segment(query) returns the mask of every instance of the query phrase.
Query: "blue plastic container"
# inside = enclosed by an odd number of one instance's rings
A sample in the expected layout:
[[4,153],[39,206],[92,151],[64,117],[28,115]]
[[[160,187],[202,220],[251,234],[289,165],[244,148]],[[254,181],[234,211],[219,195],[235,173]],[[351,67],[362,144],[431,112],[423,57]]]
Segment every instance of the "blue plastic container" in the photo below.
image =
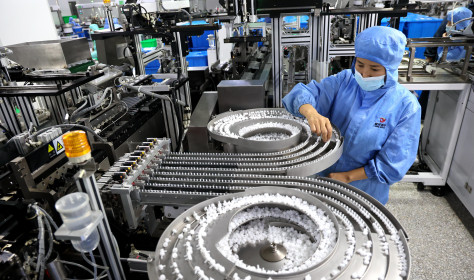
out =
[[80,26],[73,26],[72,28],[74,33],[76,34],[83,33],[83,28]]
[[[209,48],[209,44],[207,39],[209,35],[214,34],[214,30],[205,30],[203,34],[199,36],[191,36],[191,40],[189,43],[189,48],[192,52],[199,51],[205,51]],[[208,24],[206,21],[202,20],[197,20],[199,21],[194,21],[193,20],[192,25],[201,25]],[[188,21],[182,25],[189,25]]]
[[208,49],[209,48],[209,44],[207,39],[208,37],[208,35],[214,35],[214,31],[212,30],[206,30],[202,35],[198,36],[192,36],[191,38],[192,46],[189,48],[193,51],[204,51]]
[[186,56],[186,60],[187,60],[189,65],[187,66],[191,67],[208,66],[207,55],[207,51],[194,51],[196,52],[191,52]]
[[[160,67],[160,65],[159,60],[153,60],[145,66],[145,74],[149,75],[152,74],[157,74]],[[160,82],[163,80],[161,79],[152,79],[152,81],[156,82]]]
[[[403,17],[399,19],[401,20],[400,21],[399,28],[398,30],[402,31],[406,20],[407,19]],[[381,26],[389,26],[389,19],[391,18],[383,18],[381,22]]]
[[160,66],[159,60],[157,59],[156,59],[152,61],[147,64],[145,68],[149,67],[150,68],[159,68]]
[[[438,18],[435,18],[417,14],[412,13],[408,13],[407,16],[400,19],[400,23],[399,30],[405,34],[407,38],[416,38],[433,37],[433,36],[443,20]],[[425,48],[416,48],[415,57],[423,59],[424,55]],[[386,26],[388,25],[388,19],[384,18],[381,25]]]

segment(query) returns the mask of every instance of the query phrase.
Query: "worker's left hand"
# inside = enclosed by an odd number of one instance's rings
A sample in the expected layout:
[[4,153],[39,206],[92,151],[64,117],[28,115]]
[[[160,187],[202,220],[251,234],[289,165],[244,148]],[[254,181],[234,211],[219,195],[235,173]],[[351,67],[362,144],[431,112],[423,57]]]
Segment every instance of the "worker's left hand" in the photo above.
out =
[[448,37],[448,34],[447,33],[443,33],[442,37]]
[[337,180],[344,183],[350,183],[351,181],[347,172],[339,172],[337,173],[330,173],[328,176],[329,178]]

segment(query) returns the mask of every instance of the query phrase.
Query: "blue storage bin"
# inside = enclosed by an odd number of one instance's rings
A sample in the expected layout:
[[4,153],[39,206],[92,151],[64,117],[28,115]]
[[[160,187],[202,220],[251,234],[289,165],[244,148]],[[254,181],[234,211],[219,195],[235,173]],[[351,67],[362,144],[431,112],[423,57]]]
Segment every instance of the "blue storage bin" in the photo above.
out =
[[[209,35],[214,34],[214,30],[205,30],[203,34],[199,36],[191,36],[191,40],[189,43],[189,49],[194,52],[197,51],[205,51],[209,48],[209,44],[207,39]],[[201,25],[208,24],[206,21],[202,20],[192,21],[192,25]],[[188,22],[181,24],[184,25],[189,25],[189,23]]]
[[145,71],[146,75],[155,74],[157,74],[159,69],[159,66],[158,68],[154,67],[145,67]]
[[[407,19],[403,17],[399,19],[401,20],[400,21],[399,28],[398,30],[402,31],[406,20]],[[381,26],[389,26],[389,22],[390,18],[383,18],[381,22]]]
[[[145,74],[149,75],[152,74],[157,74],[160,67],[160,65],[159,60],[153,60],[145,66]],[[160,82],[163,80],[161,79],[152,79],[152,81],[156,82]]]
[[158,59],[156,59],[152,61],[147,64],[145,68],[160,68],[160,64]]
[[[400,19],[400,23],[399,30],[403,32],[407,38],[416,38],[433,37],[433,36],[443,20],[444,19],[435,18],[417,14],[412,13],[408,13],[407,16]],[[424,54],[425,48],[416,48],[415,57],[417,58],[424,59]],[[388,26],[388,18],[383,18],[381,22],[381,26]]]
[[192,36],[191,38],[192,46],[189,48],[193,51],[203,51],[208,49],[209,48],[209,44],[207,39],[208,37],[208,35],[214,35],[214,31],[212,30],[205,30],[203,34],[199,36]]
[[[408,38],[415,38],[432,37],[440,25],[443,20],[441,19],[420,15],[410,13],[409,12],[402,31]],[[423,59],[424,55],[425,48],[416,48],[415,57]]]
[[208,66],[207,55],[207,51],[194,51],[196,52],[191,52],[186,56],[186,60],[187,60],[189,65],[187,66],[191,67]]

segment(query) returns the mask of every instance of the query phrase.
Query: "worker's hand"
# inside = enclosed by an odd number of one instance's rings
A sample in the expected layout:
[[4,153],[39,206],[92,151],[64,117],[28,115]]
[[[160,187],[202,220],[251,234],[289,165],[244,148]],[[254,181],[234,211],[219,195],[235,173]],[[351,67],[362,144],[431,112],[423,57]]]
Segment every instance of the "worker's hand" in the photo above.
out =
[[330,173],[328,176],[329,178],[337,180],[344,183],[348,183],[352,182],[348,173],[346,172],[341,172],[337,173]]
[[448,37],[448,34],[447,33],[443,33],[442,37]]
[[300,113],[305,116],[309,124],[311,131],[319,136],[321,136],[323,141],[326,142],[331,139],[332,133],[332,127],[329,119],[319,114],[313,106],[309,104],[304,104],[299,108]]

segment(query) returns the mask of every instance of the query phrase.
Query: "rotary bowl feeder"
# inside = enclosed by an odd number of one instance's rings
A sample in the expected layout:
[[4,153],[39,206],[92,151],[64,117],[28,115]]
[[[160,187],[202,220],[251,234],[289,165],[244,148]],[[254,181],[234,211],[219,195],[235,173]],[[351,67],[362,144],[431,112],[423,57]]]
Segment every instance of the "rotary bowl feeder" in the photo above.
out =
[[378,203],[361,192],[354,192],[344,186],[333,183],[333,188],[326,188],[321,186],[309,189],[295,189],[276,187],[263,187],[248,189],[243,192],[225,195],[205,201],[191,208],[178,217],[165,231],[159,240],[154,256],[148,263],[149,279],[306,279],[407,279],[410,263],[407,243],[403,230],[395,219]]

